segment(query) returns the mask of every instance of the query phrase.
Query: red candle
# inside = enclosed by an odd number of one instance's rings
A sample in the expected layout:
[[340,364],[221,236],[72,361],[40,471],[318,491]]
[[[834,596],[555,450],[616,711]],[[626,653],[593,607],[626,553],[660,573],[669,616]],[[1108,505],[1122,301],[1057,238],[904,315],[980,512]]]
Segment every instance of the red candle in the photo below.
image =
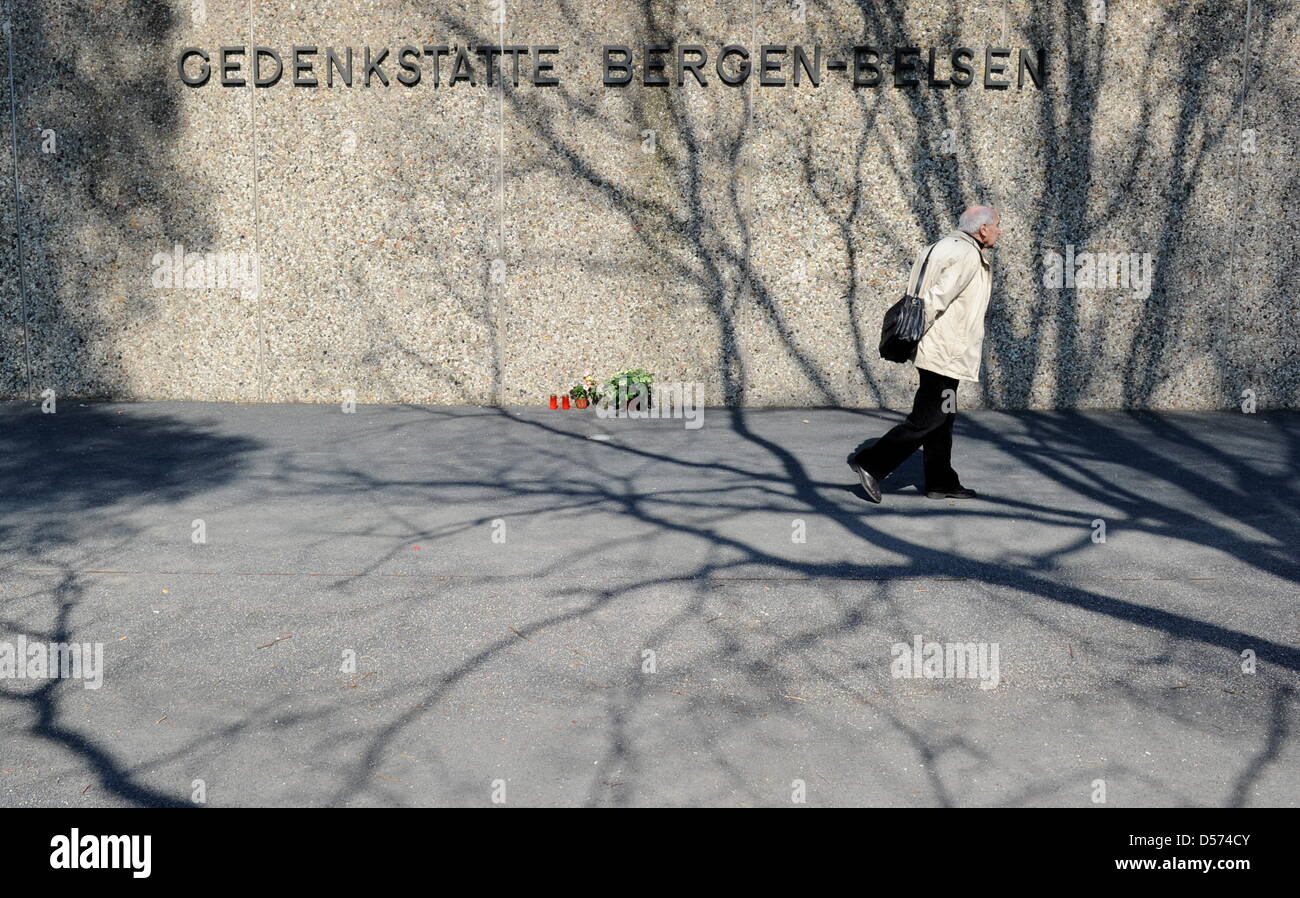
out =
[[556,395],[551,395],[549,401],[549,408],[553,410],[557,409],[558,404]]
[[562,408],[566,410],[570,409],[570,398],[567,394],[562,397]]

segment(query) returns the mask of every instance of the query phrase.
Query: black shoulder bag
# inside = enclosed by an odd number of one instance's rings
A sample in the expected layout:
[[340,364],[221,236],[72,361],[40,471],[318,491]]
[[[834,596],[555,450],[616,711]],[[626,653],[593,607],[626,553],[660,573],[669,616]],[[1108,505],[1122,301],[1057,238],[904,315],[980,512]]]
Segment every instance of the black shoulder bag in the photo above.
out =
[[[925,311],[923,299],[909,291],[886,312],[883,320],[879,348],[880,357],[893,362],[902,363],[911,359],[925,330]],[[929,259],[938,243],[937,241],[926,254],[916,282],[916,289],[919,293],[923,284]]]

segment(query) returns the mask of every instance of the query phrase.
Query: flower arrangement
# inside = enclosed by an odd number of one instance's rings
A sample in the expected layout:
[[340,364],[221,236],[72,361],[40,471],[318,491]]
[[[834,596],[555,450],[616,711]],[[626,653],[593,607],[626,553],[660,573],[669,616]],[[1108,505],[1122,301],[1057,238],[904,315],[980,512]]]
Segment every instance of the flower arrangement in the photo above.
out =
[[610,377],[602,384],[590,370],[585,371],[581,378],[570,386],[567,392],[551,397],[551,408],[559,408],[559,401],[563,400],[563,408],[569,408],[570,398],[579,410],[603,401],[607,406],[612,405],[634,409],[648,408],[653,375],[642,367],[622,371]]
[[573,385],[569,392],[578,408],[586,408],[588,404],[597,402],[600,397],[600,393],[597,381],[592,371],[588,369],[579,381]]
[[629,408],[644,409],[648,406],[653,375],[642,367],[619,372],[608,379],[604,385],[606,389],[602,394],[614,397],[613,402],[625,404]]

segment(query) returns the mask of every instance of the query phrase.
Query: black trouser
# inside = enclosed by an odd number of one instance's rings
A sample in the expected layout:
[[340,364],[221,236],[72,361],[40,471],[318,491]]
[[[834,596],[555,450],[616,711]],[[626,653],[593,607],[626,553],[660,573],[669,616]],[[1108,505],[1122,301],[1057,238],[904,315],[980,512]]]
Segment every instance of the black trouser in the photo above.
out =
[[[879,481],[895,470],[919,447],[923,447],[925,486],[927,490],[950,490],[960,486],[958,476],[951,466],[952,436],[958,380],[919,368],[920,381],[911,412],[903,423],[894,427],[870,447],[859,452],[855,460]],[[953,390],[948,407],[953,411],[945,412],[945,390]]]

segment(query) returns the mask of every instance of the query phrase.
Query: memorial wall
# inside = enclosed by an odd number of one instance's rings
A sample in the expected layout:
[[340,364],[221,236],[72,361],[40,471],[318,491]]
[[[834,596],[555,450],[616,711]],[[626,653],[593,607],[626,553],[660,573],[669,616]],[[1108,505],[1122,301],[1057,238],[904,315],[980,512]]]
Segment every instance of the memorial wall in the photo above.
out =
[[1003,213],[980,383],[962,391],[967,408],[1178,408],[1295,407],[1300,401],[1297,343],[1300,181],[1300,4],[1277,2],[974,0],[963,2],[731,0],[673,3],[612,0],[370,0],[13,0],[5,7],[0,222],[0,399],[81,398],[538,405],[582,376],[642,366],[664,381],[703,382],[709,405],[906,407],[916,374],[877,357],[880,316],[900,295],[915,251],[950,230],[966,204],[991,203]]

